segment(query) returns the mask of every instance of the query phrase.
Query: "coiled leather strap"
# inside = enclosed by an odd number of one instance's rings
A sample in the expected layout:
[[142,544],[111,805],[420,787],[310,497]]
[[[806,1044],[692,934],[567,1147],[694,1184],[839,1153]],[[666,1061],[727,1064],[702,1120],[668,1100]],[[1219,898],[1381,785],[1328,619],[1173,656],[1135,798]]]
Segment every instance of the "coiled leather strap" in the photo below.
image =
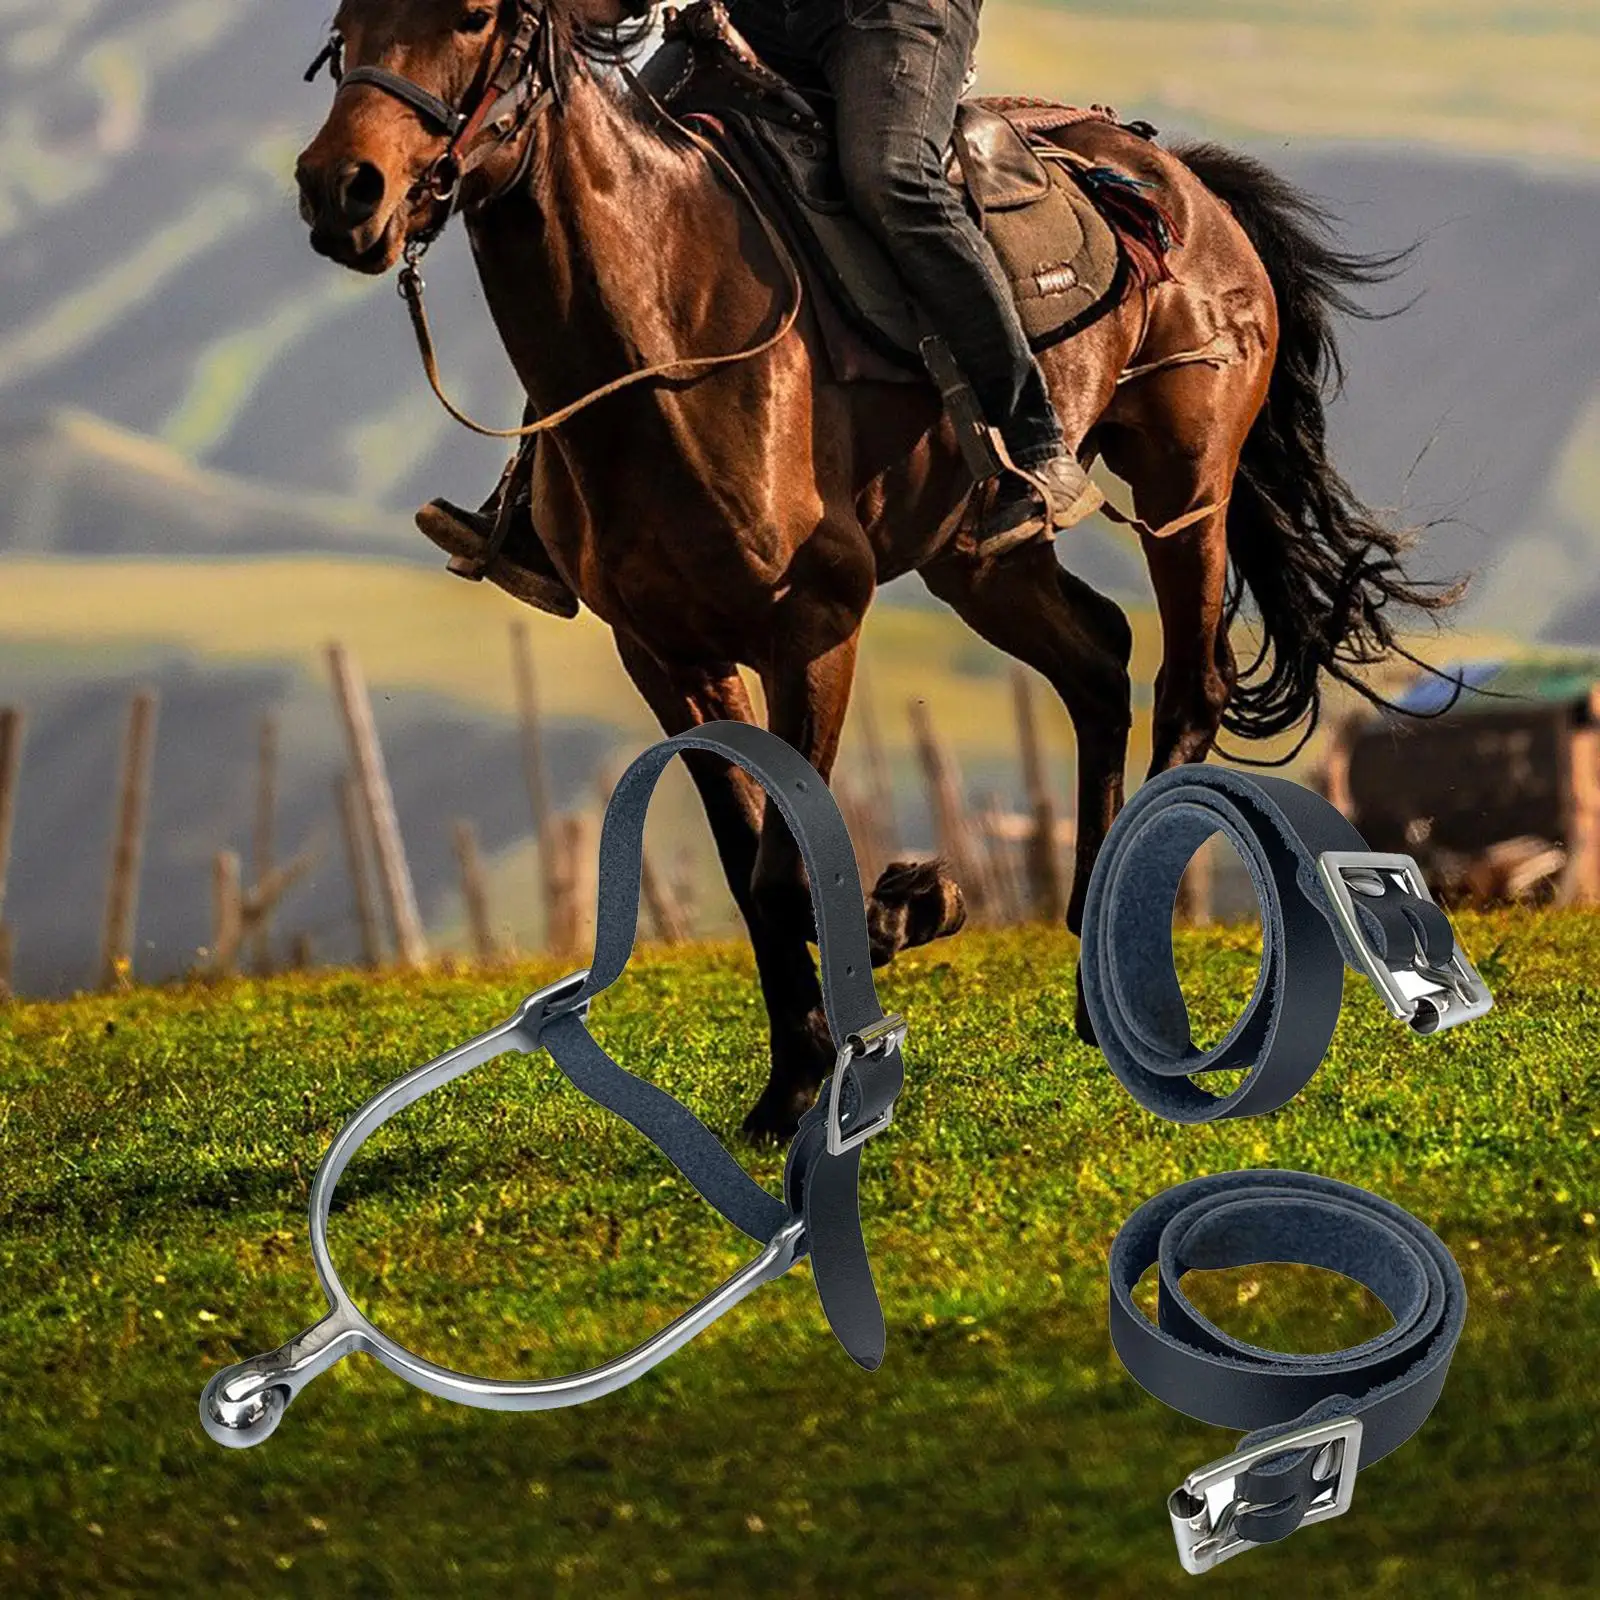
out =
[[[1345,927],[1317,865],[1328,852],[1392,863],[1403,858],[1373,857],[1357,829],[1319,795],[1287,780],[1189,765],[1152,779],[1132,797],[1111,830],[1094,870],[1087,896],[1080,969],[1082,993],[1098,1044],[1119,1080],[1146,1108],[1172,1120],[1190,1123],[1265,1113],[1284,1105],[1312,1078],[1332,1039],[1341,1006],[1345,964],[1367,973],[1386,967],[1447,983],[1481,983],[1456,945],[1449,921],[1415,878],[1409,887],[1395,871],[1364,875],[1376,892],[1352,896],[1354,933]],[[1186,1004],[1174,969],[1171,921],[1181,878],[1196,850],[1218,832],[1238,850],[1261,905],[1262,955],[1259,977],[1246,1009],[1220,1043],[1204,1051],[1193,1046]],[[1247,1068],[1242,1081],[1228,1093],[1214,1094],[1199,1080],[1212,1071]],[[1487,990],[1470,1005],[1457,1002],[1442,1026],[1488,1009]]]
[[[1364,1469],[1399,1447],[1419,1429],[1437,1402],[1465,1321],[1466,1293],[1459,1267],[1438,1236],[1405,1210],[1366,1191],[1337,1181],[1292,1171],[1257,1170],[1200,1178],[1146,1201],[1126,1222],[1113,1244],[1110,1260],[1110,1334],[1126,1370],[1147,1390],[1186,1415],[1225,1427],[1249,1430],[1240,1452],[1318,1423],[1348,1416],[1361,1422],[1359,1465]],[[1380,1299],[1395,1320],[1391,1329],[1356,1347],[1320,1355],[1286,1355],[1235,1340],[1209,1321],[1185,1296],[1180,1282],[1186,1271],[1250,1266],[1274,1261],[1326,1268],[1356,1280]],[[1299,1449],[1261,1460],[1238,1474],[1236,1534],[1253,1544],[1281,1539],[1296,1529],[1312,1500],[1330,1487],[1318,1473],[1318,1449]],[[1133,1301],[1134,1288],[1151,1265],[1158,1265],[1159,1316],[1154,1324]]]
[[846,1059],[838,1095],[840,1130],[845,1137],[886,1120],[904,1082],[898,1036],[873,1053],[849,1053],[850,1040],[875,1037],[885,1019],[875,991],[861,883],[852,844],[837,805],[817,772],[784,741],[754,725],[727,722],[706,725],[653,747],[634,762],[613,790],[602,833],[595,954],[588,975],[540,1030],[539,1040],[578,1089],[619,1115],[652,1140],[710,1204],[742,1231],[764,1244],[801,1214],[816,1286],[830,1325],[853,1359],[871,1370],[882,1362],[887,1335],[861,1228],[857,1190],[862,1144],[830,1154],[828,1135],[832,1079],[802,1122],[790,1151],[782,1201],[756,1183],[709,1129],[683,1103],[617,1065],[590,1035],[582,1011],[625,970],[636,939],[646,808],[662,773],[676,755],[701,750],[735,763],[760,782],[796,839],[807,870],[815,916],[824,1004],[833,1039]]

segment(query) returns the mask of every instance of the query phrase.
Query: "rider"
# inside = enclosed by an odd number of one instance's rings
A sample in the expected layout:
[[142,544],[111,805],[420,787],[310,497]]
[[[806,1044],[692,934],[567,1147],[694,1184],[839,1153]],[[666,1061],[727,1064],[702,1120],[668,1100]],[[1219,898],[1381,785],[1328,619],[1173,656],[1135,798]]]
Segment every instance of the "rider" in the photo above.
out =
[[[981,0],[730,0],[731,17],[760,57],[799,86],[832,95],[841,172],[854,210],[889,251],[912,294],[954,356],[1015,468],[999,482],[978,528],[981,547],[994,553],[1074,523],[1096,507],[1101,498],[1063,435],[1045,384],[991,249],[945,176],[945,157],[977,39]],[[464,522],[486,537],[496,506],[494,499],[476,516],[439,500],[419,514],[419,523]],[[502,492],[518,492],[509,478]]]

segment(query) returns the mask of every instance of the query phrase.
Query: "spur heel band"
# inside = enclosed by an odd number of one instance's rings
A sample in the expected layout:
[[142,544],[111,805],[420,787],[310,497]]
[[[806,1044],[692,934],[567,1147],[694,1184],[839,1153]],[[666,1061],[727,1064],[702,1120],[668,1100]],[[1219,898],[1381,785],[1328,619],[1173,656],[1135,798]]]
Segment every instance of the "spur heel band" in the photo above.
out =
[[[1356,828],[1323,798],[1291,781],[1189,765],[1155,777],[1133,796],[1109,832],[1088,888],[1079,970],[1083,999],[1099,1045],[1117,1078],[1144,1107],[1171,1120],[1189,1123],[1260,1114],[1282,1107],[1310,1080],[1326,1053],[1340,1013],[1346,964],[1372,981],[1393,1016],[1425,1035],[1482,1017],[1494,1003],[1410,857],[1372,853]],[[1261,969],[1250,1002],[1220,1045],[1195,1049],[1173,960],[1171,916],[1181,878],[1195,851],[1219,832],[1239,852],[1261,905]],[[1216,1095],[1203,1086],[1206,1073],[1247,1068],[1232,1092]]]
[[[1261,1170],[1196,1179],[1146,1202],[1123,1224],[1110,1256],[1110,1335],[1116,1352],[1135,1381],[1172,1408],[1203,1421],[1248,1432],[1233,1453],[1190,1474],[1167,1502],[1181,1561],[1187,1571],[1201,1572],[1253,1546],[1286,1538],[1298,1528],[1342,1515],[1351,1505],[1356,1475],[1400,1447],[1422,1427],[1439,1399],[1466,1316],[1466,1292],[1459,1266],[1436,1234],[1402,1208],[1352,1185],[1293,1171]],[[1394,1317],[1392,1328],[1358,1346],[1319,1355],[1289,1355],[1235,1340],[1202,1315],[1182,1292],[1184,1272],[1271,1263],[1298,1263],[1338,1272],[1370,1289]],[[1158,1265],[1158,1319],[1151,1322],[1132,1298],[1140,1277]]]
[[[530,997],[509,1021],[406,1075],[365,1103],[335,1139],[316,1174],[309,1203],[313,1260],[331,1307],[326,1318],[279,1349],[215,1373],[202,1394],[199,1413],[207,1433],[222,1445],[242,1449],[267,1438],[300,1388],[348,1354],[366,1352],[408,1382],[442,1398],[492,1410],[538,1410],[582,1403],[626,1385],[676,1351],[750,1293],[809,1254],[817,1290],[831,1328],[854,1361],[871,1371],[882,1362],[887,1336],[859,1218],[858,1177],[864,1143],[888,1126],[903,1080],[904,1022],[884,1014],[875,993],[862,889],[849,835],[828,789],[815,770],[783,741],[753,725],[714,723],[661,744],[641,756],[617,783],[607,811],[601,845],[596,947],[591,967]],[[550,1380],[520,1382],[471,1377],[428,1362],[386,1337],[357,1309],[333,1265],[326,1236],[334,1189],[354,1153],[382,1124],[427,1093],[506,1053],[546,1050],[574,1086],[648,1137],[717,1211],[763,1247],[746,1267],[637,1349],[592,1371]],[[709,1129],[673,1096],[621,1068],[588,1033],[588,1005],[624,972],[635,944],[646,810],[657,781],[674,756],[699,751],[735,763],[760,782],[792,831],[807,869],[816,921],[825,1012],[838,1052],[834,1073],[802,1121],[788,1155],[782,1199],[755,1182]]]

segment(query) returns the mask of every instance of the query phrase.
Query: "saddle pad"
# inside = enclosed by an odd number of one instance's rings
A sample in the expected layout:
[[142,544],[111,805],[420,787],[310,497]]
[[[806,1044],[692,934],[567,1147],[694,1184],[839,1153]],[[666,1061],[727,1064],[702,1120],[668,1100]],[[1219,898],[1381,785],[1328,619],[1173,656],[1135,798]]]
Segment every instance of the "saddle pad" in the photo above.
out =
[[[830,143],[813,131],[793,129],[730,109],[719,116],[732,156],[745,170],[754,166],[777,199],[814,272],[827,284],[858,331],[881,354],[921,372],[917,351],[924,328],[917,309],[887,253],[849,210],[840,189]],[[1052,158],[1041,162],[1050,182],[1038,199],[981,213],[982,228],[995,252],[1033,348],[1043,350],[1090,325],[1120,301],[1128,279],[1118,237],[1087,194],[1071,162]]]

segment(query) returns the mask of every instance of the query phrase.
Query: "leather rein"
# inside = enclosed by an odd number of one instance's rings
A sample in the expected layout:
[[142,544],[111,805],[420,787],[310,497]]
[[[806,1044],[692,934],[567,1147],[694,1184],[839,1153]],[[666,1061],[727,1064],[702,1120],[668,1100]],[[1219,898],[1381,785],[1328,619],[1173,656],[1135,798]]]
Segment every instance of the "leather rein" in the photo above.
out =
[[[435,397],[454,420],[476,434],[489,438],[526,440],[550,430],[603,399],[645,381],[692,376],[759,357],[778,345],[793,329],[803,304],[803,281],[789,248],[739,174],[714,145],[673,116],[625,70],[625,79],[656,113],[705,155],[753,212],[788,278],[789,304],[774,333],[741,350],[708,356],[676,357],[622,375],[553,413],[516,428],[500,429],[480,424],[451,401],[443,387],[437,351],[425,305],[425,284],[420,271],[421,260],[462,205],[464,179],[520,136],[526,144],[512,177],[471,208],[480,213],[508,195],[525,181],[534,154],[530,133],[538,118],[560,100],[560,71],[555,54],[556,32],[546,21],[544,0],[517,0],[516,27],[498,65],[490,72],[488,51],[479,84],[468,94],[469,109],[453,106],[404,75],[376,65],[345,69],[343,37],[335,31],[304,75],[312,83],[327,66],[339,92],[364,85],[389,95],[411,109],[424,124],[449,137],[448,146],[417,181],[409,198],[433,200],[438,209],[435,222],[407,239],[397,289],[407,307],[424,371]],[[495,137],[474,149],[474,142],[487,130]]]

